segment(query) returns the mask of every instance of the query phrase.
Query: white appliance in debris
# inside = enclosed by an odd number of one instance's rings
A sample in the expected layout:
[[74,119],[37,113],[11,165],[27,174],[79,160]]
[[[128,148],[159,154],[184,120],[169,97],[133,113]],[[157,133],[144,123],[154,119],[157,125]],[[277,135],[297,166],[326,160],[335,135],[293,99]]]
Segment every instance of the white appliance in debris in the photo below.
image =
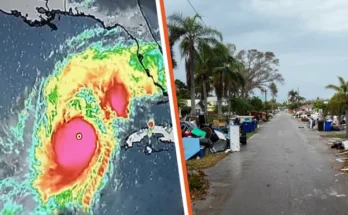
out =
[[230,148],[232,152],[239,152],[240,150],[240,127],[237,125],[230,125],[229,128],[229,134],[230,144]]

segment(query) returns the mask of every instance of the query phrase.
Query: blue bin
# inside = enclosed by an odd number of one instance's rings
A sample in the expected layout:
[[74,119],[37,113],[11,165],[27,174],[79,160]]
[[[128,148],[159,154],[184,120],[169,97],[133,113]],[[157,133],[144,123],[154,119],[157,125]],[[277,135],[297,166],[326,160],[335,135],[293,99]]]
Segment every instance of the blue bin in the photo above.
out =
[[243,131],[246,133],[250,133],[251,131],[251,122],[245,121],[244,121],[242,125],[243,127]]
[[203,158],[205,154],[204,151],[204,147],[203,149],[201,148],[198,154],[198,156],[202,158],[202,156]]
[[325,124],[325,131],[331,131],[331,126],[332,122],[330,121],[326,121]]

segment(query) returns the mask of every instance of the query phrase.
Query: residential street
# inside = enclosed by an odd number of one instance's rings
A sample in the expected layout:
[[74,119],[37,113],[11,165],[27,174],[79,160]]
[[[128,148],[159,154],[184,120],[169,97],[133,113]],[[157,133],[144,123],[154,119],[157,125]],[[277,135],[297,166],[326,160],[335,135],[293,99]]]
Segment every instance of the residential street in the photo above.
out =
[[199,215],[229,215],[233,214],[240,215],[270,215],[279,214],[302,215],[317,215],[348,214],[348,177],[333,169],[342,165],[336,161],[335,152],[326,144],[325,140],[320,138],[318,133],[304,128],[299,128],[302,124],[285,113],[280,113],[277,117],[262,127],[260,131],[249,140],[247,146],[241,148],[241,152],[231,154],[216,166],[206,171],[211,184],[209,195],[205,201],[194,203],[194,212]]

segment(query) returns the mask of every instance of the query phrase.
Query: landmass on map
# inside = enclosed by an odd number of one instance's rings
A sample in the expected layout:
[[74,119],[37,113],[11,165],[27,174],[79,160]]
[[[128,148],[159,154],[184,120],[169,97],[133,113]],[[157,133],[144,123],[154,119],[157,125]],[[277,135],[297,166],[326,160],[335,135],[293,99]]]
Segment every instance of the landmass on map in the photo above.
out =
[[[157,125],[152,128],[144,128],[137,131],[128,136],[126,139],[124,147],[125,149],[132,148],[134,144],[138,144],[144,142],[145,137],[147,139],[145,143],[144,152],[147,154],[151,154],[154,152],[159,152],[163,150],[162,148],[158,147],[157,146],[159,141],[163,143],[174,143],[174,138],[173,129],[170,127],[166,127],[158,125]],[[153,136],[157,138],[157,142],[155,143],[151,142],[151,137]]]
[[[163,52],[159,42],[160,40],[156,11],[152,11],[147,9],[147,4],[155,4],[155,1],[131,0],[112,0],[53,0],[28,0],[27,4],[23,5],[21,0],[1,0],[3,1],[0,7],[0,11],[22,18],[24,22],[34,27],[41,27],[47,25],[53,30],[57,30],[57,26],[52,22],[56,19],[59,19],[59,15],[80,16],[84,16],[92,18],[99,22],[107,29],[111,29],[115,27],[121,27],[138,43],[138,37],[144,42],[155,42],[158,46],[161,53]],[[154,83],[163,90],[164,97],[167,93],[160,84]],[[138,57],[139,61],[142,61],[142,54],[138,50]],[[144,67],[149,77],[152,77],[151,71]]]
[[27,0],[25,5],[22,0],[2,0],[0,8],[3,12],[20,16],[27,22],[33,24],[43,23],[47,24],[51,27],[55,27],[52,21],[55,12],[68,12],[72,15],[81,15],[90,16],[101,21],[105,27],[112,27],[118,24],[118,25],[127,26],[127,30],[133,35],[146,41],[159,41],[160,39],[156,11],[151,11],[149,8],[154,6],[150,4],[155,4],[155,1],[133,0],[97,0]]

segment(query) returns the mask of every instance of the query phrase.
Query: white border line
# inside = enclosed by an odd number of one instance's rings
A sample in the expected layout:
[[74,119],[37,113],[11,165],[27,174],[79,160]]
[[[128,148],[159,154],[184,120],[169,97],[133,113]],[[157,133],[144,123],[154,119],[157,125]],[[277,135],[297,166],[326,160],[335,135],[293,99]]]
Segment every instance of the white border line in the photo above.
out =
[[181,193],[184,210],[184,214],[188,215],[188,209],[187,202],[185,185],[182,164],[181,159],[181,155],[179,143],[178,139],[179,135],[177,128],[177,124],[175,114],[174,108],[174,104],[172,92],[173,87],[172,87],[170,79],[170,75],[168,62],[168,58],[167,54],[169,50],[166,50],[166,46],[164,38],[164,32],[162,18],[162,13],[159,0],[156,0],[156,4],[158,21],[160,33],[162,50],[163,52],[163,58],[166,72],[167,86],[168,95],[170,106],[171,112],[170,110],[171,116],[172,124],[174,131],[174,140],[176,152],[176,157],[177,161],[181,187]]

